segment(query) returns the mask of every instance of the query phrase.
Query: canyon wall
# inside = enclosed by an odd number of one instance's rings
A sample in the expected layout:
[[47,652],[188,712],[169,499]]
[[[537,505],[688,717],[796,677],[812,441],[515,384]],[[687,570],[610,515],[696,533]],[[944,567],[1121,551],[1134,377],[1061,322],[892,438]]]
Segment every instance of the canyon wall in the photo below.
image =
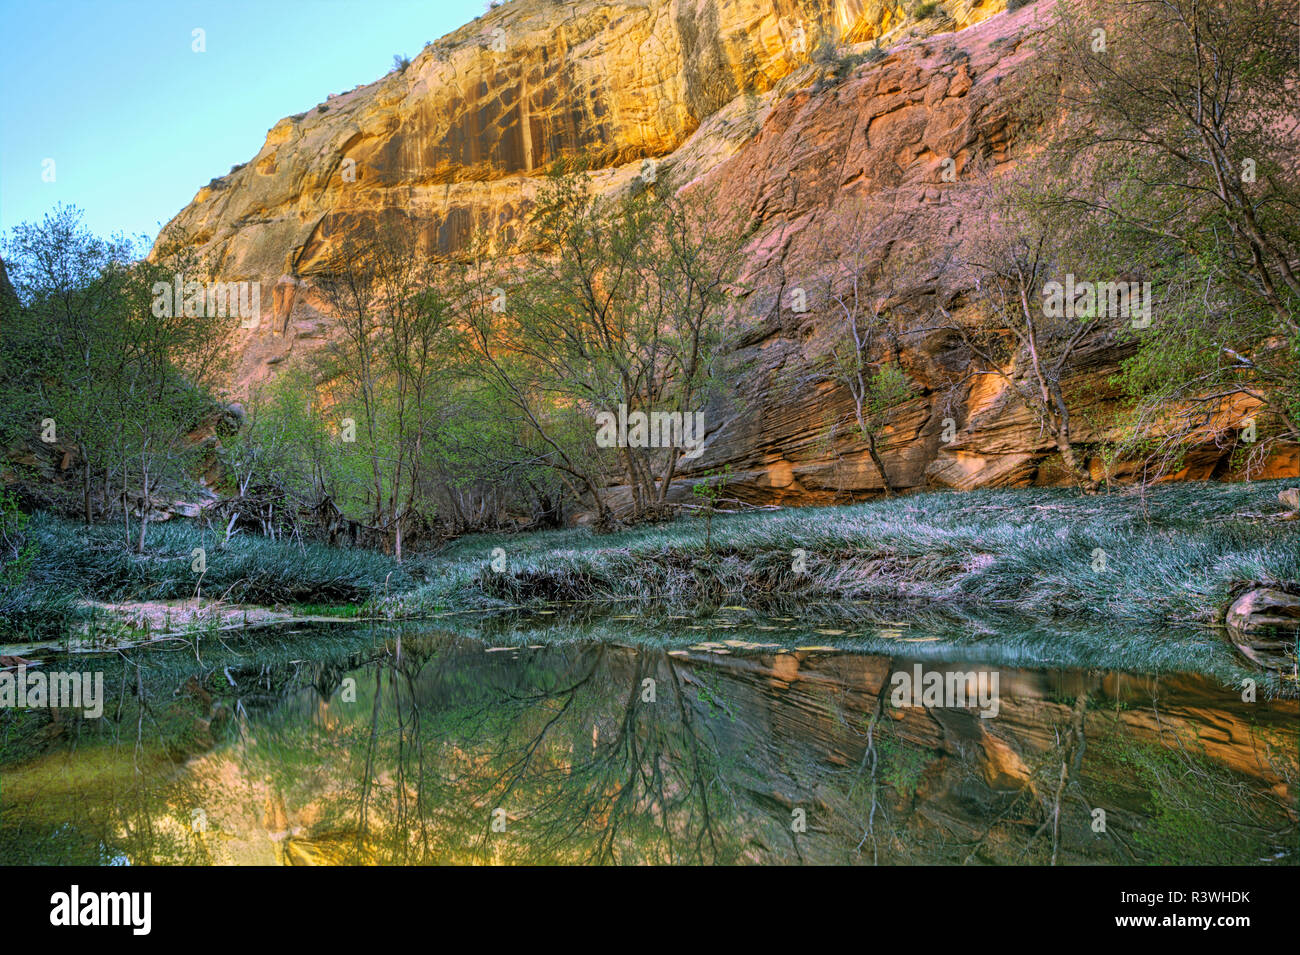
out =
[[[487,236],[498,254],[511,252],[542,173],[558,160],[584,158],[602,190],[624,189],[650,159],[684,188],[715,191],[725,207],[749,218],[745,280],[756,289],[777,289],[816,255],[823,225],[855,203],[871,204],[870,255],[911,262],[897,299],[964,307],[951,270],[945,268],[981,219],[981,192],[962,171],[976,167],[996,177],[1033,138],[1016,123],[1017,78],[1048,4],[1004,12],[1005,0],[950,0],[922,19],[882,0],[619,0],[615,2],[514,0],[426,47],[407,67],[276,123],[256,157],[206,185],[163,231],[158,242],[197,246],[225,280],[260,280],[265,312],[257,328],[240,330],[237,390],[245,391],[318,346],[329,330],[322,301],[306,277],[330,254],[342,232],[383,210],[401,209],[432,251],[455,254],[474,235]],[[861,440],[842,426],[850,398],[829,382],[798,380],[791,373],[828,345],[824,307],[794,313],[771,293],[755,292],[744,304],[751,327],[737,354],[742,372],[706,411],[708,447],[694,471],[731,465],[731,489],[754,502],[809,504],[877,493],[883,486]],[[950,335],[918,329],[906,336],[901,355],[914,395],[893,413],[880,449],[896,487],[968,487],[1064,481],[1050,437],[996,375],[965,376],[971,358]],[[1106,421],[1119,393],[1107,382],[1126,353],[1123,344],[1102,336],[1086,343],[1073,372],[1083,400],[1075,413],[1077,442],[1100,447],[1113,438]],[[1232,449],[1208,445],[1188,457],[1182,478],[1224,477]],[[1269,461],[1269,476],[1295,475],[1299,463],[1293,448]],[[939,172],[949,158],[958,174],[950,183]],[[834,65],[852,52],[847,70]]]

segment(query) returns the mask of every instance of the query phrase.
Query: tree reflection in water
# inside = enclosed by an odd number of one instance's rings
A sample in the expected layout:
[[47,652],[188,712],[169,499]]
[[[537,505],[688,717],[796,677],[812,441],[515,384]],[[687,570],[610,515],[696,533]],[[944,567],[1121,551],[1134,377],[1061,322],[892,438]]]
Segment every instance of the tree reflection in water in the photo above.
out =
[[[999,716],[983,721],[974,710],[892,707],[888,676],[911,662],[874,655],[781,650],[722,653],[625,646],[607,642],[497,648],[450,633],[407,634],[325,658],[287,651],[276,658],[144,678],[142,666],[123,665],[112,716],[97,724],[65,723],[41,753],[7,763],[0,805],[0,845],[12,861],[374,863],[906,863],[1254,862],[1296,860],[1296,702],[1247,704],[1209,679],[1187,676],[1142,677],[1102,672],[1003,670]],[[206,679],[227,679],[235,696],[212,697]]]

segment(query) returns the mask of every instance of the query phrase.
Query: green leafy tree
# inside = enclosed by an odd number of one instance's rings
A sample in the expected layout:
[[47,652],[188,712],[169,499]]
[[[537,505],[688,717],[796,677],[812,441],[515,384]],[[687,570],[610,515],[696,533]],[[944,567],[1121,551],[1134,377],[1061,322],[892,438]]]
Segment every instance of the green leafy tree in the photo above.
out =
[[137,547],[144,549],[152,495],[164,483],[185,482],[195,451],[186,438],[213,407],[212,396],[224,376],[229,336],[237,317],[210,307],[205,295],[179,302],[158,299],[157,287],[171,289],[178,274],[189,282],[203,273],[192,254],[177,252],[136,260],[136,244],[121,236],[105,240],[85,229],[78,209],[60,206],[39,224],[25,223],[14,229],[5,247],[16,299],[6,307],[3,361],[15,373],[4,399],[7,426],[30,443],[38,440],[75,448],[81,479],[81,510],[86,523],[94,519],[97,487],[101,506],[111,508],[117,486],[124,511],[129,511],[128,496],[135,494],[142,516]]
[[122,365],[124,303],[134,245],[123,236],[103,240],[84,227],[79,209],[60,205],[39,223],[23,223],[15,227],[5,244],[5,256],[14,293],[6,312],[2,350],[6,373],[5,420],[8,436],[33,444],[53,436],[57,444],[76,449],[81,477],[81,510],[87,524],[94,516],[94,477],[111,469],[118,459],[114,375]]
[[737,262],[735,238],[724,217],[709,220],[707,196],[684,201],[661,176],[639,178],[627,193],[608,203],[595,194],[584,174],[556,175],[544,183],[529,228],[530,253],[522,268],[508,269],[480,258],[469,280],[469,337],[484,374],[493,378],[521,421],[544,447],[545,458],[575,498],[588,498],[603,517],[610,511],[602,489],[614,474],[620,476],[631,492],[633,513],[641,517],[661,510],[687,448],[684,441],[649,441],[646,446],[595,447],[595,418],[602,413],[677,415],[679,437],[684,434],[685,416],[701,412],[718,383],[732,329],[727,316]]
[[703,501],[704,514],[706,522],[706,551],[711,553],[711,530],[713,517],[717,508],[717,504],[725,491],[730,472],[730,464],[722,468],[709,470],[703,475],[703,479],[693,486],[692,493]]

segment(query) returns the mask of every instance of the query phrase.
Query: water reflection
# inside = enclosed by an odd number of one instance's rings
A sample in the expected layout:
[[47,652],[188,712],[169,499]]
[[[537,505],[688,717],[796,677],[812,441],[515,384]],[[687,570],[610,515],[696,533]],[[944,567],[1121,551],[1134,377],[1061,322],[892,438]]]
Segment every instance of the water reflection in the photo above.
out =
[[[131,685],[124,668],[112,727],[69,723],[42,752],[5,769],[0,801],[0,845],[8,861],[255,863],[1035,863],[1296,863],[1297,702],[1242,702],[1239,693],[1203,677],[998,668],[999,707],[991,719],[972,708],[891,705],[891,675],[914,667],[906,657],[716,644],[673,650],[600,643],[495,647],[447,631],[388,641],[343,659],[252,663],[178,680],[170,694]],[[205,677],[232,680],[241,690],[233,703],[206,690]],[[929,661],[928,670],[974,670],[977,666]]]

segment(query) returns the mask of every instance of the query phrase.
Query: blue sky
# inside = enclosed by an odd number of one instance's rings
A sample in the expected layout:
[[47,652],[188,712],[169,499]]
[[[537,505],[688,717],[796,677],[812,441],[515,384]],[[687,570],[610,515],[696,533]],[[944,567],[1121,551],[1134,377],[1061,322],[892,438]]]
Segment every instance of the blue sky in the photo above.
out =
[[[327,96],[379,78],[391,67],[394,53],[413,57],[423,46],[484,12],[484,0],[9,0],[0,0],[0,232],[22,221],[37,221],[58,202],[82,207],[87,225],[97,233],[145,234],[151,243],[159,228],[191,200],[200,187],[258,152],[270,127],[282,117],[308,110]],[[206,53],[193,52],[195,28],[204,29]],[[43,181],[46,159],[53,159],[54,182]]]

